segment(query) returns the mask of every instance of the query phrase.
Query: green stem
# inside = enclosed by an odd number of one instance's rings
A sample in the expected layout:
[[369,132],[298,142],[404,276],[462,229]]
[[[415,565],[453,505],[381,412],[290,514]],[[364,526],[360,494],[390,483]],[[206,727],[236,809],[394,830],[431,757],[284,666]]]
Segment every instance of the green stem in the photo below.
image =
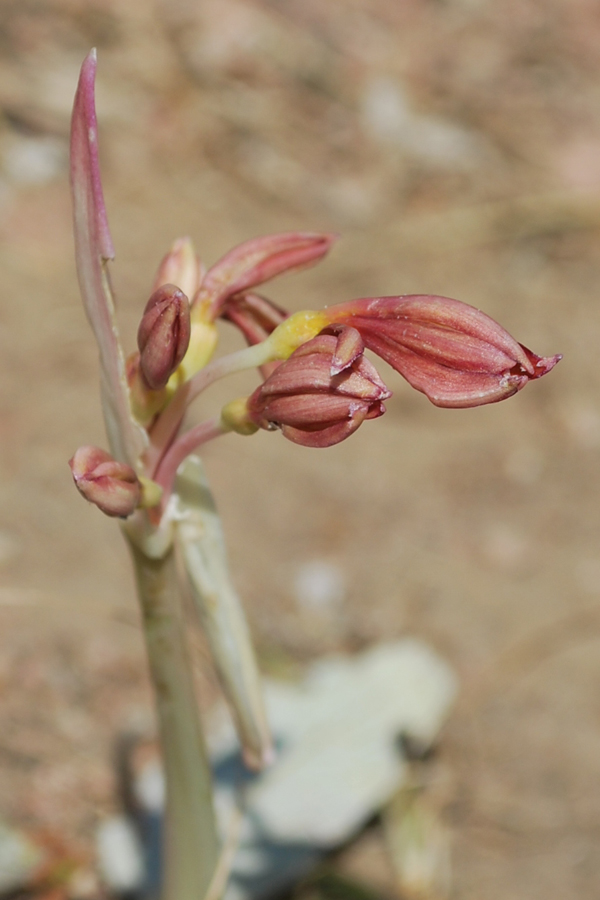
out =
[[155,692],[166,786],[166,823],[164,849],[164,876],[162,900],[202,900],[211,882],[219,857],[219,847],[213,806],[211,777],[194,689],[192,670],[184,635],[173,548],[160,558],[150,558],[128,537],[134,562],[151,674]]

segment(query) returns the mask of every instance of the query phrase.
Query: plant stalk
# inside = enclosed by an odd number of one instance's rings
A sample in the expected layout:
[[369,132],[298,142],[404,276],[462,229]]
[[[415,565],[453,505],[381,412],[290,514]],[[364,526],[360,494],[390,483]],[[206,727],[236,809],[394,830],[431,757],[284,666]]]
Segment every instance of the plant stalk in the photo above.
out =
[[155,694],[166,786],[166,823],[163,852],[164,870],[161,900],[202,900],[212,881],[220,851],[213,806],[211,776],[194,688],[192,670],[184,634],[173,547],[160,558],[150,558],[128,537],[134,563],[150,668]]

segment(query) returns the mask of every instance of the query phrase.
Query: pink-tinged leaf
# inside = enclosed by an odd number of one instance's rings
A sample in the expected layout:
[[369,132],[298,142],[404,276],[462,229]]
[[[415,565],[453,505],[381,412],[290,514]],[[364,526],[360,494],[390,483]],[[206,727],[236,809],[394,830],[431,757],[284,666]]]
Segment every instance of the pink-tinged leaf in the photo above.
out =
[[75,98],[71,126],[70,171],[73,206],[76,262],[79,284],[87,315],[95,335],[100,354],[102,399],[105,422],[114,458],[134,465],[143,452],[147,443],[145,433],[135,421],[130,411],[129,394],[125,373],[125,361],[119,341],[112,293],[106,263],[115,257],[106,215],[98,159],[98,141],[94,94],[96,67],[96,53],[93,49],[83,63]]
[[205,277],[195,302],[209,307],[212,318],[216,318],[220,313],[222,306],[228,298],[257,286],[283,273],[316,264],[330,249],[338,235],[297,232],[289,232],[252,239],[236,247],[210,268]]

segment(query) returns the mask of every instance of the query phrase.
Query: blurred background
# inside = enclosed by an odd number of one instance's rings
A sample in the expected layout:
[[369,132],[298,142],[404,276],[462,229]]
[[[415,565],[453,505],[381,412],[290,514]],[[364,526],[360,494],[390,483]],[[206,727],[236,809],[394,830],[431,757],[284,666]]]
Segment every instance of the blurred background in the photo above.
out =
[[[69,115],[79,67],[91,45],[99,48],[97,99],[105,196],[118,259],[112,269],[126,348],[131,349],[158,262],[174,238],[189,233],[208,265],[245,238],[288,229],[339,231],[343,238],[320,267],[268,285],[268,296],[295,311],[361,296],[423,292],[452,296],[482,308],[539,355],[565,354],[553,374],[504,404],[468,411],[437,410],[385,366],[379,368],[394,393],[385,416],[335,448],[319,451],[295,447],[276,434],[224,438],[207,449],[206,460],[226,530],[235,580],[244,599],[265,672],[290,671],[328,651],[355,651],[379,640],[411,634],[425,639],[455,668],[461,683],[461,697],[430,766],[430,799],[452,836],[453,896],[472,899],[595,898],[600,895],[600,507],[600,306],[600,7],[593,0],[175,0],[3,0],[0,4],[0,369],[0,816],[89,861],[96,822],[117,803],[113,751],[116,734],[150,714],[151,702],[128,557],[116,525],[80,500],[66,462],[81,443],[105,445],[98,399],[97,353],[81,307],[74,269],[67,168]],[[380,896],[395,895],[376,828],[339,857],[339,868]],[[197,410],[198,417],[248,388],[248,381],[234,379],[212,389]],[[207,662],[200,673],[202,700],[209,705],[216,690]],[[224,326],[224,346],[234,349],[240,339]]]

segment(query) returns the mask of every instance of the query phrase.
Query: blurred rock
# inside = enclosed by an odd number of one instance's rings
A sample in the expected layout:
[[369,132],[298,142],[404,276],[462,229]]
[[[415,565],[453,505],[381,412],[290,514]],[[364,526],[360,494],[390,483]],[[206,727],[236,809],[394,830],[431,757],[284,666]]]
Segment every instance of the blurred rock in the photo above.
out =
[[386,840],[391,861],[394,868],[401,897],[407,900],[441,900],[450,896],[451,884],[450,851],[449,835],[433,809],[428,804],[421,785],[409,782],[399,790],[385,810],[383,818]]
[[[378,645],[355,657],[332,656],[313,664],[300,684],[265,681],[267,710],[279,756],[274,766],[258,776],[243,768],[233,727],[224,708],[217,710],[209,736],[215,776],[217,813],[225,835],[240,805],[245,814],[225,900],[244,900],[269,897],[287,888],[311,870],[326,853],[350,840],[389,800],[404,782],[406,767],[400,738],[405,735],[425,750],[432,745],[457,692],[456,678],[449,668],[430,648],[416,640]],[[98,849],[104,880],[119,894],[142,883],[140,852],[136,843],[141,818],[135,831],[126,819],[108,819],[98,836]],[[155,759],[148,755],[149,777],[144,765],[136,767],[131,793],[140,798],[151,782],[151,806],[162,796]],[[152,848],[145,846],[147,868],[157,863],[160,845],[156,841],[160,828],[146,833],[145,844],[152,838]],[[158,879],[152,878],[153,891]]]
[[14,135],[7,139],[3,149],[2,158],[3,170],[9,182],[24,186],[45,184],[56,178],[66,169],[67,161],[67,150],[66,143],[60,139],[50,136],[27,137]]
[[43,851],[23,833],[0,822],[0,895],[6,895],[28,887],[44,859]]
[[363,92],[361,116],[365,132],[379,142],[394,144],[405,153],[422,163],[444,168],[461,169],[469,167],[482,156],[482,139],[455,123],[436,116],[418,114],[412,111],[405,91],[399,83],[387,77],[377,77],[368,81]]
[[144,855],[137,832],[132,822],[124,816],[113,816],[104,820],[98,828],[96,841],[98,864],[101,877],[106,886],[117,895],[125,895],[139,890],[145,881]]
[[343,602],[346,590],[344,575],[341,567],[329,561],[316,559],[303,563],[297,570],[293,584],[295,597],[299,605],[310,610],[325,612],[337,612]]

